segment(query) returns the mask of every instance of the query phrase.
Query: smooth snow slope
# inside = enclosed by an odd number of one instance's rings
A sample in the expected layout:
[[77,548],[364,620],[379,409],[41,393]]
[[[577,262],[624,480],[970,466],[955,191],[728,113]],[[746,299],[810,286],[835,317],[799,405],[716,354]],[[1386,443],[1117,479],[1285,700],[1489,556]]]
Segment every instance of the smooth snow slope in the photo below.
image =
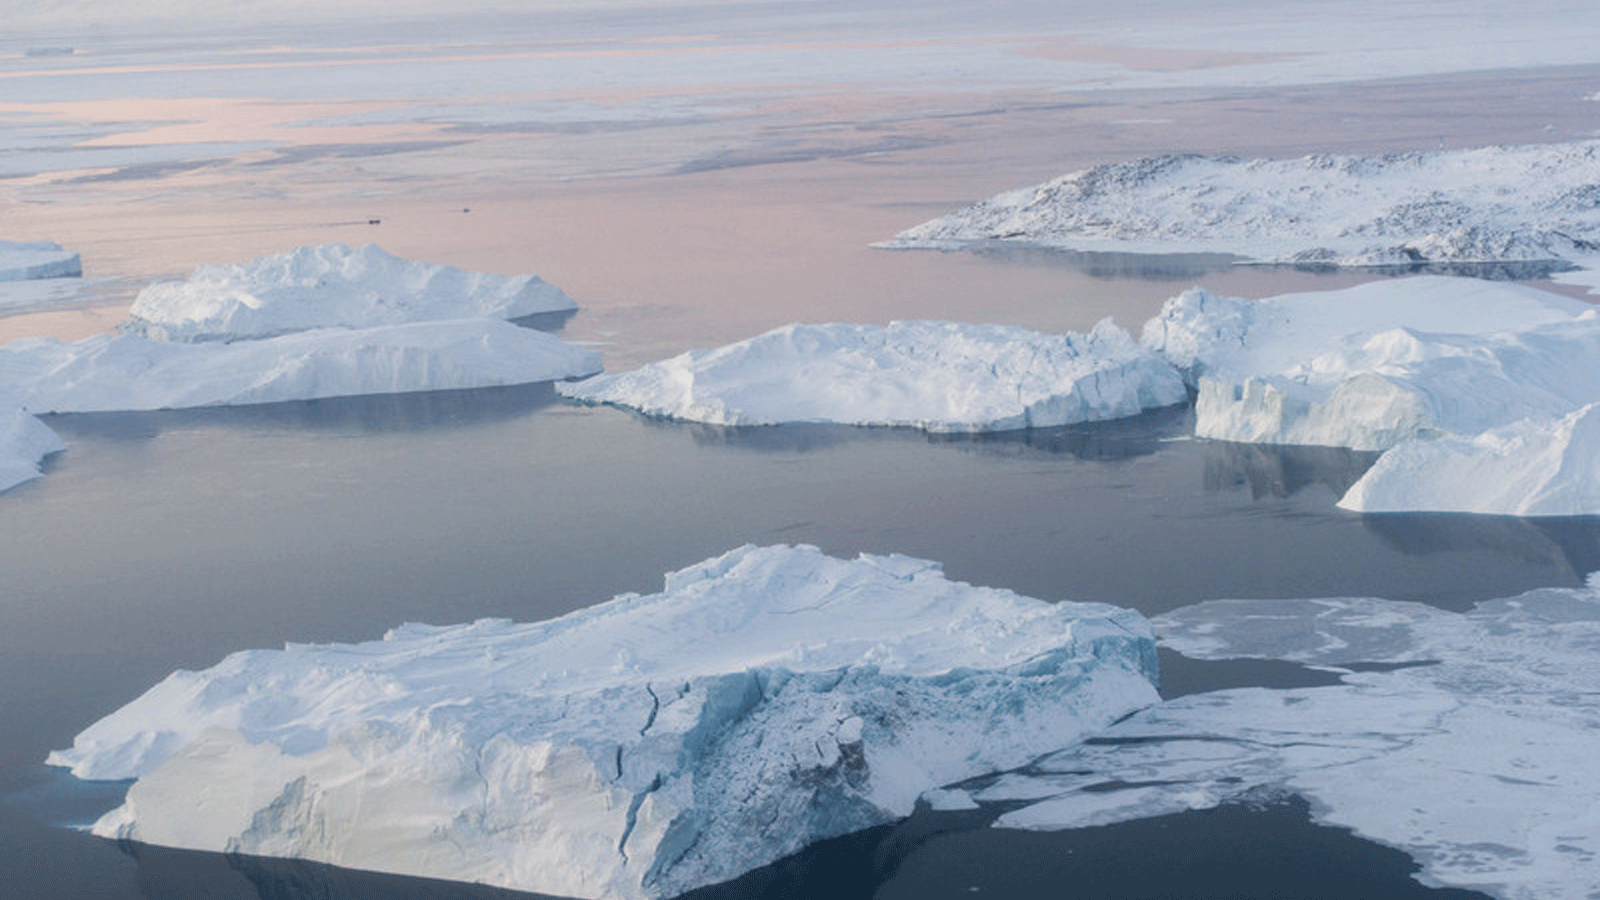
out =
[[314,859],[346,866],[475,881],[577,897],[667,897],[730,878],[818,840],[905,816],[923,791],[972,776],[1022,765],[1044,752],[1070,745],[1156,699],[1153,637],[1138,613],[1101,604],[1050,603],[946,580],[935,563],[898,556],[835,560],[810,547],[745,547],[667,576],[663,593],[624,597],[536,625],[490,620],[449,627],[405,625],[374,642],[237,652],[206,672],[178,672],[87,730],[48,760],[86,779],[138,778],[123,806],[100,819],[95,833],[158,844]]
[[909,426],[940,432],[998,431],[1118,418],[1184,401],[1188,393],[1178,372],[1107,320],[1088,334],[1049,335],[1011,327],[940,322],[892,322],[886,327],[850,324],[790,325],[719,349],[694,351],[626,373],[605,375],[556,388],[564,395],[581,401],[629,406],[648,414],[724,425],[765,425],[789,422],[827,422],[860,425]]
[[1031,802],[998,818],[1000,828],[1059,829],[1136,819],[1279,792],[1306,796],[1316,819],[1405,851],[1420,863],[1422,883],[1483,891],[1506,900],[1586,900],[1600,892],[1600,785],[1593,776],[1593,753],[1600,719],[1600,572],[1584,588],[1540,590],[1455,613],[1419,604],[1363,598],[1213,601],[1177,610],[1154,619],[1163,644],[1190,657],[1292,660],[1340,672],[1344,685],[1289,690],[1235,689],[1185,696],[1137,714],[1106,732],[1103,740],[1059,753],[964,800],[978,803]]
[[884,247],[949,248],[987,240],[1017,241],[1061,248],[1159,253],[1186,252],[1232,253],[1258,261],[1373,266],[1435,262],[1570,260],[1585,266],[1600,259],[1600,142],[1586,141],[1562,144],[1359,156],[1317,155],[1288,160],[1173,155],[1098,166],[1028,188],[1007,192],[901,233]]

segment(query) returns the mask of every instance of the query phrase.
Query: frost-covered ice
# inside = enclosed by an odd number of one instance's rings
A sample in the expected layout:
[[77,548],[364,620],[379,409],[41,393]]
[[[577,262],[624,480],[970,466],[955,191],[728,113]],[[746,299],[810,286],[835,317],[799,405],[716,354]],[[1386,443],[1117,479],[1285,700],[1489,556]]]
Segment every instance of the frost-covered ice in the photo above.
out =
[[1376,282],[1340,291],[1294,294],[1254,301],[1220,297],[1196,288],[1173,299],[1144,327],[1143,342],[1181,367],[1196,386],[1196,434],[1203,437],[1244,442],[1326,445],[1378,451],[1415,438],[1474,435],[1530,417],[1559,417],[1600,398],[1600,310],[1587,303],[1509,283],[1429,276]]
[[1138,613],[1101,604],[1050,603],[946,580],[936,564],[900,556],[835,560],[810,547],[746,547],[668,575],[662,594],[629,595],[540,624],[487,620],[451,627],[405,625],[374,642],[235,653],[208,671],[175,673],[49,757],[84,779],[138,779],[122,805],[95,824],[95,833],[166,845],[315,859],[347,866],[483,882],[579,897],[663,897],[729,878],[820,840],[906,815],[924,791],[979,774],[1019,766],[1049,750],[1071,745],[1155,699],[1153,634]]
[[1363,156],[1316,155],[1290,160],[1172,155],[1098,166],[1024,189],[1007,192],[906,231],[884,246],[950,248],[980,241],[1003,240],[1082,250],[1233,253],[1259,261],[1365,266],[1444,262],[1570,260],[1586,266],[1600,257],[1600,142],[1584,142]]
[[1590,404],[1557,419],[1527,419],[1471,437],[1406,442],[1385,453],[1339,501],[1340,507],[1365,512],[1438,511],[1527,516],[1600,515],[1600,404]]
[[238,405],[353,395],[442,390],[528,383],[583,376],[600,370],[600,355],[547,334],[495,319],[479,318],[356,329],[328,328],[302,331],[268,339],[194,343],[152,340],[136,333],[95,336],[69,344],[46,338],[22,339],[0,347],[0,393],[35,412],[75,412],[164,409],[214,405]]
[[1540,590],[1455,613],[1416,604],[1370,599],[1212,601],[1174,611],[1154,620],[1163,644],[1194,658],[1215,659],[1248,657],[1290,660],[1343,672],[1343,685],[1290,690],[1238,689],[1187,696],[1137,714],[1086,745],[1052,756],[1031,770],[1038,776],[1012,775],[969,797],[978,803],[1021,799],[1032,803],[999,817],[1001,828],[1054,829],[1127,820],[1209,806],[1267,791],[1306,795],[1317,819],[1408,852],[1423,866],[1418,878],[1429,884],[1470,888],[1517,900],[1582,900],[1600,893],[1600,785],[1592,775],[1600,722],[1600,576],[1597,572],[1585,588]]
[[941,432],[998,431],[1118,418],[1186,400],[1187,390],[1178,372],[1107,319],[1088,334],[1049,335],[1006,326],[924,321],[892,322],[886,327],[851,324],[789,325],[745,341],[712,350],[697,350],[632,371],[557,386],[565,396],[586,402],[629,406],[648,414],[725,425],[763,425],[790,422],[827,422],[857,425],[910,426]]
[[0,410],[0,492],[41,475],[39,463],[48,455],[65,449],[65,445],[58,435],[35,417],[21,410],[8,413]]
[[371,244],[355,250],[340,244],[326,244],[263,257],[241,264],[199,265],[186,281],[158,282],[141,290],[130,310],[131,326],[155,338],[177,341],[231,340],[268,337],[308,329],[338,326],[356,328],[475,317],[516,318],[539,313],[573,310],[577,305],[559,289],[532,275],[503,276],[402,259]]
[[0,241],[0,282],[81,276],[81,262],[78,254],[65,250],[54,242],[20,242]]

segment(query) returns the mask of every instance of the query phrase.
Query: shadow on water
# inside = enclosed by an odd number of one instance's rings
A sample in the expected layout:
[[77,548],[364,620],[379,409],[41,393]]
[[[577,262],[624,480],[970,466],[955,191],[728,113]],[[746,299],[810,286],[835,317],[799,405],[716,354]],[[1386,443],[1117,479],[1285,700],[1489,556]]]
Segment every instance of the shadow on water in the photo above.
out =
[[1600,516],[1545,518],[1525,518],[1454,513],[1384,513],[1362,515],[1362,524],[1387,546],[1409,556],[1423,556],[1446,552],[1492,552],[1540,564],[1556,563],[1563,566],[1579,579],[1591,572],[1600,571]]
[[1326,487],[1337,500],[1371,467],[1380,454],[1335,447],[1275,445],[1203,441],[1205,462],[1203,487],[1208,492],[1247,489],[1252,500],[1289,497],[1313,486]]
[[70,441],[74,436],[116,441],[150,440],[167,431],[220,426],[252,430],[266,427],[367,434],[407,433],[499,422],[524,416],[560,402],[550,382],[474,389],[339,397],[243,406],[224,406],[158,411],[53,414],[40,418]]

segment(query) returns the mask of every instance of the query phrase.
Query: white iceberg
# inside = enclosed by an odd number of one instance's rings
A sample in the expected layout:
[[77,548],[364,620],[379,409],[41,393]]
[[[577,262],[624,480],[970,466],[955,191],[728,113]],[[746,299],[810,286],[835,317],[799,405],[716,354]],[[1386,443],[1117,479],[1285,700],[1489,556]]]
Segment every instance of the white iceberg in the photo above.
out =
[[1317,820],[1408,852],[1423,867],[1416,877],[1427,885],[1469,888],[1510,900],[1583,900],[1600,891],[1600,785],[1593,777],[1593,749],[1600,722],[1600,581],[1597,572],[1585,588],[1540,590],[1455,613],[1418,604],[1365,599],[1215,601],[1173,611],[1154,620],[1163,644],[1191,657],[1289,659],[1343,672],[1343,685],[1289,690],[1237,689],[1186,696],[1136,714],[1087,745],[1061,752],[973,797],[975,801],[1036,800],[999,817],[1000,827],[1052,829],[1130,820],[1277,792],[1305,795]]
[[137,779],[123,804],[93,826],[103,836],[217,851],[313,859],[351,867],[474,881],[576,897],[667,897],[740,874],[819,840],[905,816],[924,791],[979,774],[1023,765],[1043,752],[1070,745],[1155,700],[1153,635],[1138,613],[1101,604],[1050,603],[946,580],[936,564],[900,556],[835,560],[810,547],[746,547],[669,575],[662,594],[629,595],[540,624],[489,620],[449,627],[405,625],[374,642],[235,653],[207,671],[175,673],[49,757],[83,779]]
[[882,246],[951,248],[981,241],[1003,240],[1090,251],[1231,253],[1261,261],[1353,266],[1378,266],[1424,262],[1595,261],[1600,238],[1600,142],[1583,142],[1362,156],[1315,155],[1289,160],[1182,155],[1147,158],[1089,168],[1033,187],[1007,192],[904,232]]
[[47,338],[25,338],[0,347],[0,373],[6,395],[34,412],[79,412],[165,409],[217,405],[239,405],[353,395],[443,390],[530,383],[587,375],[600,370],[600,355],[547,334],[500,320],[482,318],[357,329],[325,328],[248,341],[185,343],[152,340],[135,333],[99,335],[68,344]]
[[1386,453],[1345,493],[1338,506],[1362,512],[1429,511],[1528,516],[1600,515],[1600,404],[1590,404],[1557,419],[1528,419],[1471,437],[1405,442]]
[[987,432],[1118,418],[1185,401],[1188,392],[1178,372],[1107,319],[1088,334],[1050,335],[1007,326],[928,321],[891,322],[887,327],[852,324],[790,325],[715,350],[697,350],[626,373],[605,375],[557,387],[564,396],[581,401],[633,407],[647,414],[724,425],[765,425],[792,422],[823,422],[875,426],[910,426],[938,432]]
[[51,242],[20,242],[0,241],[0,282],[68,277],[74,277],[82,274],[80,257],[77,253],[66,251],[58,244]]
[[47,455],[64,450],[66,446],[59,436],[35,417],[20,409],[8,414],[0,411],[0,491],[4,491],[19,484],[37,477],[41,474],[39,464]]
[[1144,328],[1143,343],[1182,368],[1196,386],[1196,435],[1229,441],[1339,446],[1380,451],[1414,438],[1473,435],[1532,416],[1558,417],[1600,399],[1600,379],[1593,374],[1600,361],[1600,311],[1581,301],[1504,282],[1426,276],[1377,282],[1339,291],[1293,294],[1256,301],[1222,298],[1196,288],[1172,299]]
[[155,338],[177,341],[229,340],[268,337],[307,329],[337,326],[360,328],[422,321],[488,317],[507,319],[576,309],[574,302],[559,289],[532,275],[508,276],[475,272],[398,258],[371,244],[355,250],[338,243],[301,248],[239,264],[198,266],[185,282],[157,282],[141,290],[130,309],[131,326]]

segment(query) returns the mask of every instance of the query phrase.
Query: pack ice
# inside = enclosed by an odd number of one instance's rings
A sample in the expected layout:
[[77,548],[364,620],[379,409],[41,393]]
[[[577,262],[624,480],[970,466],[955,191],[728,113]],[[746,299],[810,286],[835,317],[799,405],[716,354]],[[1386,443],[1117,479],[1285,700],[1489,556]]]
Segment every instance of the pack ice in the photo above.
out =
[[929,321],[894,321],[886,327],[856,324],[788,325],[745,341],[712,350],[697,350],[626,373],[605,375],[556,387],[563,395],[580,401],[628,406],[651,415],[726,425],[765,425],[792,422],[829,422],[855,425],[908,426],[939,432],[986,432],[1111,419],[1185,401],[1188,392],[1178,372],[1107,319],[1087,334],[1051,335],[1005,326]]
[[1587,267],[1600,259],[1600,142],[1585,142],[1350,156],[1320,154],[1289,160],[1171,155],[1098,166],[1031,187],[1007,192],[906,231],[882,246],[952,248],[980,241],[1003,240],[1090,251],[1231,253],[1259,261],[1348,266],[1379,266],[1428,262],[1570,261]]
[[0,241],[0,282],[68,277],[75,277],[82,274],[80,258],[77,253],[66,251],[58,244],[44,241],[34,242],[22,242]]
[[1193,658],[1290,660],[1338,672],[1342,685],[1284,690],[1242,688],[1185,696],[1135,714],[1086,745],[1064,751],[956,801],[1013,804],[996,822],[999,827],[1046,830],[1125,821],[1284,792],[1308,797],[1314,818],[1409,853],[1422,867],[1416,877],[1427,885],[1468,888],[1510,900],[1586,900],[1600,892],[1600,783],[1592,776],[1600,717],[1600,572],[1582,588],[1542,590],[1479,604],[1464,613],[1371,598],[1211,601],[1171,612],[1153,620],[1163,644]]
[[669,897],[778,859],[812,842],[904,816],[925,790],[979,774],[1018,766],[1049,750],[1069,746],[1155,699],[1153,634],[1138,613],[1100,604],[1050,603],[946,580],[937,564],[895,555],[836,560],[811,547],[744,547],[669,575],[660,594],[629,595],[540,624],[488,620],[448,627],[404,625],[375,641],[235,653],[205,672],[179,671],[87,730],[48,761],[89,779],[137,778],[124,803],[93,826],[97,834],[164,845],[319,860],[344,866],[473,881],[575,897]]

